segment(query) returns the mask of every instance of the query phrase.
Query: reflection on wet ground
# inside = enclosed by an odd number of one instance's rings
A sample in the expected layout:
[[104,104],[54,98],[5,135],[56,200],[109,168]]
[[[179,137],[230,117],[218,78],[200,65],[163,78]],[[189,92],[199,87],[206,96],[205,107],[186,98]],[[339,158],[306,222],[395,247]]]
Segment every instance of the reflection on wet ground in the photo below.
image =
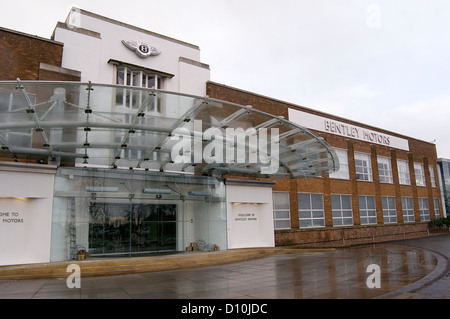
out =
[[[216,299],[247,298],[282,299],[305,298],[348,299],[355,298],[364,299],[376,297],[397,289],[420,279],[433,271],[437,264],[436,258],[428,251],[401,245],[387,244],[371,245],[347,248],[324,252],[302,252],[276,255],[254,260],[223,265],[180,270],[114,276],[81,278],[81,289],[67,289],[66,279],[41,279],[21,281],[0,281],[0,298],[149,298],[156,299],[171,298],[175,299],[212,298]],[[380,270],[379,277],[376,271],[367,271],[368,266],[373,264],[378,265]],[[368,288],[374,285],[379,278],[379,288]]]

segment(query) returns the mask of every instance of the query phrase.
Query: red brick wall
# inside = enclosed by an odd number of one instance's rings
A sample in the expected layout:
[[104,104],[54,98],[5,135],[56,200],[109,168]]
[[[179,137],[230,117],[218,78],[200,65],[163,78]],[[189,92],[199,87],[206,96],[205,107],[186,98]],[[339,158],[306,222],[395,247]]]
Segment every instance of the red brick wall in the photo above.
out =
[[40,63],[44,63],[61,67],[62,59],[63,44],[35,37],[4,29],[0,29],[0,80],[15,80],[19,78],[22,80],[39,80],[39,69]]
[[[409,141],[410,151],[404,151],[322,132],[314,132],[326,140],[332,147],[347,149],[350,179],[346,180],[333,179],[328,177],[278,181],[273,190],[290,192],[291,229],[287,231],[276,231],[276,245],[290,244],[311,245],[333,245],[342,242],[352,243],[399,239],[410,236],[416,236],[427,233],[428,223],[420,223],[419,205],[418,198],[423,197],[428,198],[430,218],[434,219],[434,199],[438,199],[440,212],[443,212],[440,193],[436,162],[437,157],[435,144],[429,143],[376,128],[376,130],[390,135],[396,135]],[[293,108],[371,129],[375,128],[360,123],[356,123],[331,115],[288,103],[212,82],[207,83],[207,93],[209,97],[244,105],[251,105],[255,108],[276,115],[280,115],[288,119],[288,109]],[[306,229],[299,229],[297,195],[300,192],[323,194],[325,215],[325,228]],[[331,194],[352,194],[353,219],[354,227],[333,227],[331,208]],[[375,196],[377,213],[377,225],[361,226],[359,215],[359,195],[366,195]],[[373,174],[373,182],[357,181],[354,160],[354,152],[359,152],[371,155]],[[382,195],[396,197],[397,219],[398,223],[384,225],[381,199]],[[377,156],[390,157],[394,180],[393,184],[380,183],[378,173]],[[401,197],[413,197],[416,223],[403,224]],[[396,161],[398,159],[409,161],[412,185],[399,185]],[[414,162],[424,164],[427,187],[415,186]],[[437,187],[431,187],[428,165],[433,165]]]
[[411,224],[376,225],[353,227],[338,227],[322,229],[293,230],[283,230],[275,232],[275,241],[277,246],[295,245],[302,247],[341,247],[360,244],[364,244],[389,241],[423,237],[428,236],[428,224],[424,223],[415,223]]

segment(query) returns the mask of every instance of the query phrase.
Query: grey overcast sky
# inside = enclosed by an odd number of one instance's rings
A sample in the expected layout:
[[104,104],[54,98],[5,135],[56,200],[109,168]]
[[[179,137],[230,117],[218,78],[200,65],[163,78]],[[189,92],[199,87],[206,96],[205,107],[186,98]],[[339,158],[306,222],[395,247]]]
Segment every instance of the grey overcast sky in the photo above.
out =
[[72,6],[80,8],[149,30],[198,45],[201,50],[201,61],[211,66],[211,80],[296,104],[316,109],[426,141],[436,141],[438,157],[450,158],[449,120],[450,116],[450,0],[272,0],[137,0],[131,1],[99,0],[48,0],[40,1],[22,0],[18,2],[0,0],[0,26],[43,37],[49,38],[57,22],[65,20]]

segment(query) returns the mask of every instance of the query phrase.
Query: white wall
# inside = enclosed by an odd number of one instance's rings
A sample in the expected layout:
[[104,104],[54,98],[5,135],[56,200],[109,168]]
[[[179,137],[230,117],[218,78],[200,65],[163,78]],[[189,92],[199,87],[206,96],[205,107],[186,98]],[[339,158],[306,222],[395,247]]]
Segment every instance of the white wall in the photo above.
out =
[[55,168],[44,165],[31,165],[0,163],[0,265],[20,264],[46,262],[50,262],[50,250],[52,215],[54,180]]
[[[117,21],[80,10],[73,14],[78,15],[75,21],[77,27],[83,29],[96,32],[89,35],[69,24],[55,27],[54,40],[64,43],[62,67],[81,71],[81,81],[86,82],[90,81],[94,83],[113,84],[115,78],[113,65],[107,62],[111,59],[146,68],[171,74],[175,77],[166,80],[165,90],[203,96],[206,94],[206,83],[209,79],[210,73],[209,69],[198,65],[190,65],[191,77],[184,74],[181,78],[179,63],[180,57],[200,62],[200,50],[197,46],[133,27]],[[156,48],[161,51],[160,55],[149,57],[145,59],[140,58],[121,43],[122,40],[130,40],[145,43]]]
[[273,216],[272,189],[273,183],[256,182],[248,181],[227,180],[226,184],[227,204],[227,219],[228,249],[239,248],[268,247],[275,247]]

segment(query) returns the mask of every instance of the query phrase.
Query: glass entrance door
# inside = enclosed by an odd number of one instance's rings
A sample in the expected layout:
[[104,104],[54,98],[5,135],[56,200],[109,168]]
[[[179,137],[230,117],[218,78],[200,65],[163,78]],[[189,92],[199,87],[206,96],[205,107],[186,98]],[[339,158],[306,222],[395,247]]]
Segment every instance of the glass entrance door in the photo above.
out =
[[136,255],[148,253],[158,253],[176,251],[176,226],[177,204],[136,204],[131,202],[125,203],[99,203],[97,202],[90,205],[89,244],[89,250],[92,255],[109,255],[113,254],[122,255]]

